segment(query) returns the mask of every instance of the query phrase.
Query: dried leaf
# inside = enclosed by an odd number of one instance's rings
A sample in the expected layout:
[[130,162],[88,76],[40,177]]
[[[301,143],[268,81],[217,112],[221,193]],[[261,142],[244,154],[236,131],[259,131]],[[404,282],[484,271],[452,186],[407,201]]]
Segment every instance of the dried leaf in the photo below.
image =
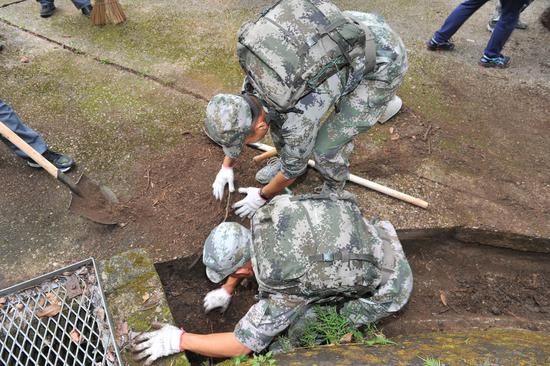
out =
[[69,333],[71,340],[75,343],[80,344],[81,338],[80,333],[75,329],[74,329]]
[[144,303],[147,302],[148,299],[149,301],[150,295],[149,293],[145,293],[142,297],[142,299]]
[[7,298],[5,297],[0,297],[0,305],[2,305],[6,303],[7,302]]
[[45,303],[46,299],[44,297],[40,297],[38,301],[38,305],[42,308]]
[[56,294],[52,293],[53,292],[48,292],[46,295],[46,297],[51,304],[59,304],[60,302],[60,301]]
[[393,141],[395,141],[399,139],[400,137],[401,136],[397,133],[394,134],[390,136],[392,137],[390,139]]
[[95,310],[96,316],[99,322],[100,321],[104,321],[105,319],[105,310],[101,307],[100,307]]
[[18,311],[22,311],[24,309],[24,305],[20,303],[17,303],[19,304],[15,304],[17,305],[15,306]]
[[390,127],[389,132],[391,134],[393,134],[395,129],[393,128],[395,127]]
[[448,306],[447,299],[445,292],[443,290],[439,290],[440,295],[440,299],[441,301],[444,306]]
[[30,60],[27,56],[23,56],[20,58],[20,62],[23,63],[29,63],[30,61]]
[[113,352],[110,348],[107,352],[106,356],[108,360],[112,363],[116,362],[115,361],[115,357]]
[[340,343],[351,343],[352,341],[353,335],[350,331],[350,333],[347,333],[340,339]]
[[77,276],[75,275],[71,275],[73,276],[68,277],[65,286],[67,290],[67,291],[66,295],[69,300],[77,296],[82,294],[82,290],[80,286],[80,282]]
[[51,304],[42,310],[38,312],[37,311],[37,316],[40,317],[52,317],[58,314],[61,310],[61,306],[58,304]]

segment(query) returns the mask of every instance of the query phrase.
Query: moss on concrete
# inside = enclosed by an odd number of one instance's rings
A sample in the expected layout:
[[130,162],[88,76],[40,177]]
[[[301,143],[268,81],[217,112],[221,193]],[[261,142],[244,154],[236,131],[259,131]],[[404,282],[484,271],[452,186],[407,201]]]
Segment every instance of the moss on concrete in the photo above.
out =
[[[153,323],[173,323],[173,319],[164,294],[161,283],[151,260],[143,250],[132,250],[113,257],[100,263],[100,274],[107,298],[108,306],[115,323],[126,322],[131,330],[135,332],[142,332],[149,331]],[[166,365],[189,365],[184,353],[161,361]],[[129,365],[139,364],[133,361],[130,352],[125,352],[123,356]]]
[[[456,366],[467,365],[494,364],[505,365],[541,365],[550,363],[550,356],[547,351],[547,347],[550,341],[550,335],[541,333],[522,330],[500,329],[493,329],[486,331],[471,331],[425,334],[412,336],[398,337],[393,340],[398,343],[393,346],[389,345],[369,347],[358,344],[335,346],[324,346],[311,349],[303,349],[293,352],[276,356],[278,365],[352,365],[361,364],[375,366],[393,365],[398,366],[423,365],[422,358],[431,357],[441,360],[444,364]],[[232,364],[225,362],[225,366]]]

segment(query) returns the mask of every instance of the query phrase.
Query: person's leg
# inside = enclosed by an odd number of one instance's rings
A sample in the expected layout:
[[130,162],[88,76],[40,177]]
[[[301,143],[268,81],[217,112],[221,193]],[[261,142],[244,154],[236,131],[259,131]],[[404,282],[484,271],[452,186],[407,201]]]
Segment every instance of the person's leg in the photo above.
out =
[[[41,136],[36,132],[22,123],[22,122],[12,108],[0,99],[0,121],[4,123],[8,128],[14,132],[35,150],[60,170],[63,172],[67,172],[69,170],[75,165],[75,161],[69,156],[57,153],[49,149]],[[0,140],[3,142],[14,151],[16,155],[26,160],[28,165],[34,168],[40,168],[40,166],[30,159],[26,154],[4,138],[0,137]]]
[[413,282],[412,272],[394,228],[389,222],[381,221],[373,224],[368,221],[368,225],[372,225],[383,241],[384,251],[384,268],[392,272],[382,276],[383,281],[376,290],[371,297],[357,299],[346,302],[340,310],[340,314],[347,318],[355,327],[366,325],[375,322],[400,310],[405,306],[409,299],[412,292]]
[[37,2],[39,2],[41,6],[40,16],[45,18],[49,17],[54,14],[55,8],[54,1],[52,0],[37,0]]
[[91,6],[91,4],[90,0],[72,0],[73,3],[76,8],[80,10],[81,9],[88,6]]
[[434,33],[433,40],[437,43],[443,43],[448,42],[451,37],[456,33],[467,19],[489,0],[467,0],[462,3],[448,16],[443,25],[439,30]]
[[375,73],[370,75],[346,98],[342,99],[338,113],[334,112],[330,115],[320,129],[316,139],[313,154],[317,169],[325,180],[324,189],[331,191],[339,191],[344,187],[349,175],[349,157],[353,149],[353,139],[357,134],[368,131],[380,118],[386,109],[387,105],[395,95],[402,82],[408,66],[405,47],[400,40],[394,40],[395,46],[395,60]]
[[502,8],[502,13],[498,22],[497,23],[485,50],[483,55],[489,58],[495,58],[501,56],[501,51],[512,33],[517,24],[522,7],[526,4],[526,0],[501,0]]
[[[47,151],[47,145],[41,136],[36,132],[22,123],[22,122],[12,108],[0,99],[0,119],[8,128],[14,132],[38,152],[42,154]],[[11,143],[3,138],[0,139],[20,157],[27,158],[27,155]]]

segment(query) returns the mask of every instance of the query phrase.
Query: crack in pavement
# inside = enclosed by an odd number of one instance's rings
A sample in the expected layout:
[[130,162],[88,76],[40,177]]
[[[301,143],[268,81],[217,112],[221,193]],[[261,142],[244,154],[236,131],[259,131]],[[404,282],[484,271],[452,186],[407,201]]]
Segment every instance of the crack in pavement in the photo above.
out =
[[[143,78],[154,82],[164,87],[182,94],[207,102],[210,100],[201,94],[185,87],[175,87],[169,82],[167,82],[157,77],[121,64],[103,58],[99,56],[95,56],[84,51],[68,45],[56,40],[20,26],[9,21],[3,18],[0,18],[0,22],[36,37],[59,46],[77,55],[88,57],[99,63],[110,66],[117,69]],[[18,0],[18,1],[5,5],[7,6],[26,1],[28,0]]]
[[16,0],[16,1],[9,3],[1,5],[0,4],[0,8],[2,8],[9,7],[9,6],[21,3],[26,1],[28,0]]

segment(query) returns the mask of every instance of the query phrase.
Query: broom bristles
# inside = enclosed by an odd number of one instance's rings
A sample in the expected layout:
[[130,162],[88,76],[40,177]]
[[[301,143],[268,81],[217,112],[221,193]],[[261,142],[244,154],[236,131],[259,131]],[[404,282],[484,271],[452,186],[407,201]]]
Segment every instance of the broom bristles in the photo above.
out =
[[95,2],[92,10],[91,17],[92,24],[99,26],[105,25],[106,23],[106,15],[105,0],[95,0]]
[[123,10],[121,5],[119,4],[117,0],[105,0],[106,16],[107,20],[108,20],[114,24],[119,24],[125,21],[126,20],[126,16]]

